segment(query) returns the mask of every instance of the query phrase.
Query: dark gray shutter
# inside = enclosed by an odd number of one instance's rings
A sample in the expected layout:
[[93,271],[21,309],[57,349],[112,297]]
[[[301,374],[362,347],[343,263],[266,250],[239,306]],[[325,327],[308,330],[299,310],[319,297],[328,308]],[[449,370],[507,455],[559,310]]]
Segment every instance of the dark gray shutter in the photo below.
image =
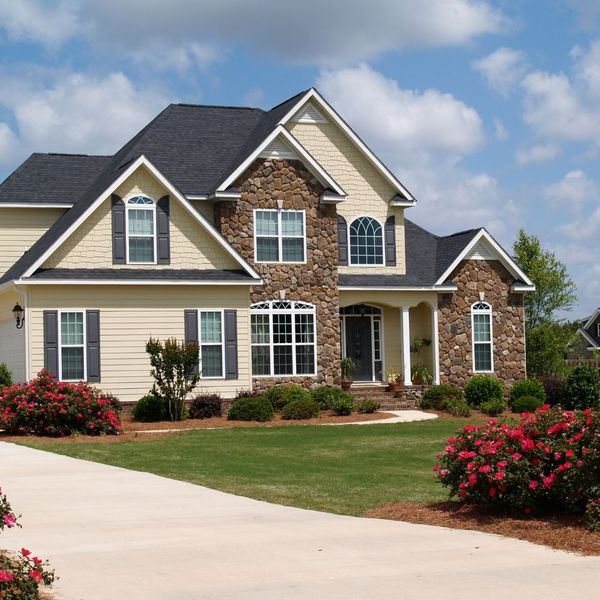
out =
[[[198,310],[184,310],[184,326],[185,344],[192,343],[198,344],[199,341],[198,336]],[[193,372],[197,376],[198,374],[198,362]]]
[[86,313],[86,335],[87,357],[87,382],[101,382],[100,355],[100,314],[99,310],[88,310]]
[[386,266],[396,266],[396,249],[395,226],[395,216],[392,215],[387,218],[385,224],[385,250]]
[[346,221],[344,217],[338,214],[337,219],[338,243],[338,264],[344,266],[348,266],[348,238],[347,225]]
[[170,237],[169,214],[169,197],[167,194],[157,202],[157,259],[157,264],[170,264]]
[[119,196],[112,194],[112,232],[113,264],[122,264],[126,263],[126,256],[125,205],[122,199]]
[[238,352],[237,329],[237,310],[224,310],[225,328],[225,361],[226,379],[238,379]]
[[58,380],[59,374],[58,355],[59,351],[58,344],[58,311],[55,310],[51,311],[43,311],[44,354],[44,369],[51,373]]

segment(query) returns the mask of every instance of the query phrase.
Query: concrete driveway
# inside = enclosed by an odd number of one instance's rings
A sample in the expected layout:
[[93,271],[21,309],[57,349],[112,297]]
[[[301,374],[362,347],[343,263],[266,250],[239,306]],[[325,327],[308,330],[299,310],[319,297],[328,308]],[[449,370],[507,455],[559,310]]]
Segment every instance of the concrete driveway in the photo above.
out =
[[385,521],[340,516],[268,504],[161,477],[73,459],[0,442],[0,483],[17,513],[22,513],[23,529],[6,531],[0,537],[2,547],[17,549],[25,546],[51,561],[61,578],[55,587],[57,599],[78,600],[297,599],[401,599],[488,600],[517,598],[552,600],[597,600],[600,596],[600,558],[584,558],[509,539],[479,533]]

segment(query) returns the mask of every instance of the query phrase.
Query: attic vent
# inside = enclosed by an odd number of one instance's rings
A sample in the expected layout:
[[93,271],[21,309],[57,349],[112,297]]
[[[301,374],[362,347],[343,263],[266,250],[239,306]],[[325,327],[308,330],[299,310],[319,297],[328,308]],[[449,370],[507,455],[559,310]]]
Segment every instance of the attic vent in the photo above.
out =
[[480,240],[472,249],[468,258],[471,260],[493,260],[498,258],[493,251],[487,244]]
[[315,107],[311,104],[307,104],[296,114],[293,120],[299,123],[326,123],[327,121]]
[[297,159],[298,157],[294,150],[280,138],[275,138],[264,150],[260,156],[261,158],[284,159]]

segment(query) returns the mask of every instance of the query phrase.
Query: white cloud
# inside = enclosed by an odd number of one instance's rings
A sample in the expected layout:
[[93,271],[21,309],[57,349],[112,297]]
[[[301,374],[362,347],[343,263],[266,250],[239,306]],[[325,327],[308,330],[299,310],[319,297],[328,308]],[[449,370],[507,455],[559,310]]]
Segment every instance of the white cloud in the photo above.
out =
[[538,144],[528,148],[522,148],[516,151],[515,156],[516,161],[519,165],[523,166],[534,163],[540,163],[549,161],[557,157],[561,150],[559,146],[555,144]]
[[515,88],[525,75],[527,69],[526,62],[526,56],[524,52],[506,47],[502,47],[487,56],[472,63],[473,68],[481,74],[490,87],[504,96],[508,96]]
[[509,134],[507,130],[500,119],[495,118],[493,121],[494,131],[494,135],[496,139],[500,141],[504,141],[509,138]]
[[20,149],[19,147],[20,143],[14,133],[6,123],[0,122],[0,165],[11,164],[13,156],[20,153]]
[[[591,179],[581,170],[574,170],[569,172],[559,181],[544,187],[543,194],[552,206],[560,207],[562,211],[566,208],[577,212],[579,216],[575,221],[562,225],[561,230],[573,238],[586,237],[593,232],[600,232],[598,225],[600,225],[600,186],[597,181]],[[579,215],[583,211],[585,215]]]

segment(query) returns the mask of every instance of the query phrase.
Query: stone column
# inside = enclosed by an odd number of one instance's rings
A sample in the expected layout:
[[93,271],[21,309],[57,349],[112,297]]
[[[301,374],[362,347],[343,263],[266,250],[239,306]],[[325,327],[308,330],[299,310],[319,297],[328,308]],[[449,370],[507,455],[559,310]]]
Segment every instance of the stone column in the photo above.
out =
[[409,322],[410,318],[409,307],[404,305],[401,309],[402,317],[401,321],[402,325],[402,349],[403,371],[404,386],[412,386],[411,373],[410,346],[410,326]]
[[440,383],[439,351],[439,314],[437,305],[432,308],[432,332],[433,354],[433,383],[437,385]]

